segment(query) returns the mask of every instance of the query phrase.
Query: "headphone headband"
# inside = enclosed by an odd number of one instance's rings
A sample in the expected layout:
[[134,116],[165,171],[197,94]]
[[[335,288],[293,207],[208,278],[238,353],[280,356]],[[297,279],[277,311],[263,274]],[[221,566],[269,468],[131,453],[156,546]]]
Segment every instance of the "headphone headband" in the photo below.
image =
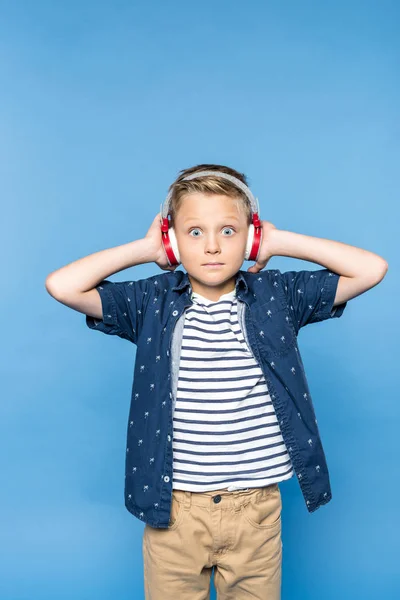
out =
[[[205,170],[207,171],[202,171],[186,176],[182,181],[194,179],[203,176],[218,176],[229,180],[242,190],[246,195],[250,202],[251,208],[253,214],[259,214],[259,206],[258,199],[256,199],[247,185],[237,178],[229,174],[219,171]],[[171,189],[166,198],[161,208],[161,219],[168,218],[171,196],[172,198],[173,189]]]

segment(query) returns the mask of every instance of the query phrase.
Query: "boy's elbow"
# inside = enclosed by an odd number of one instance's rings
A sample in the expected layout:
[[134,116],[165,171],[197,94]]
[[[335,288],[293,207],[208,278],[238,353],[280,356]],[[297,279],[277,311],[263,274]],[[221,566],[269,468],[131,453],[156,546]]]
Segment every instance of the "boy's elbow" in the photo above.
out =
[[45,281],[45,287],[47,291],[51,296],[55,298],[59,297],[59,291],[57,291],[57,287],[51,272],[50,276],[48,275]]
[[376,282],[374,283],[378,283],[383,280],[388,270],[388,262],[384,259],[381,257],[377,257],[376,262],[377,263],[372,266],[371,267],[371,271],[368,275]]
[[383,259],[382,260],[382,265],[380,274],[381,280],[384,278],[388,270],[388,262]]

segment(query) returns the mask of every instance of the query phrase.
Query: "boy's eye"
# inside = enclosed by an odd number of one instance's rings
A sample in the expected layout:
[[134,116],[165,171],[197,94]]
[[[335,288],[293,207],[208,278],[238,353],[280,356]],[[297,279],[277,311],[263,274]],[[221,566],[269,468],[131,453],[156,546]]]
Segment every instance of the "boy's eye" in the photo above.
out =
[[[229,230],[233,231],[232,232],[236,231],[231,227],[224,227],[222,231]],[[198,228],[194,228],[190,230],[189,233],[190,234],[195,231],[196,232],[200,231],[200,229]],[[191,237],[200,237],[197,235],[193,236]],[[232,235],[228,235],[229,238]]]

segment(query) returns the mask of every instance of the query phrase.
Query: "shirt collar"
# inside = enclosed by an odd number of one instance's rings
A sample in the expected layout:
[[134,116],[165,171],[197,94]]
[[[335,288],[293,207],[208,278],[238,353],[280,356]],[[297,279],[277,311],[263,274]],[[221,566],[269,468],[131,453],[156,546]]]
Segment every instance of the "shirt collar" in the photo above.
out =
[[[185,272],[180,283],[176,286],[171,289],[174,291],[180,291],[189,286],[191,290],[190,281],[187,272]],[[248,287],[247,282],[241,270],[239,270],[236,276],[236,282],[235,286],[236,292],[240,286],[241,283],[247,293]]]

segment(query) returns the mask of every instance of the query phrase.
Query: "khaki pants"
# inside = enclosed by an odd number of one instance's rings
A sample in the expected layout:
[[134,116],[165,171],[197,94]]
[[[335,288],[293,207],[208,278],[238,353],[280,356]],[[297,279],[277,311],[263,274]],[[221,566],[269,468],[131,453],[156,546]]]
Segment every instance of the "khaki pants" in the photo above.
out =
[[170,521],[168,529],[157,529],[146,524],[143,533],[143,555],[145,600],[209,600],[212,567],[214,567],[214,582],[218,600],[281,600],[281,568],[282,562],[281,517],[282,501],[279,487],[277,483],[268,486],[228,492],[226,488],[209,492],[192,492],[173,490]]

